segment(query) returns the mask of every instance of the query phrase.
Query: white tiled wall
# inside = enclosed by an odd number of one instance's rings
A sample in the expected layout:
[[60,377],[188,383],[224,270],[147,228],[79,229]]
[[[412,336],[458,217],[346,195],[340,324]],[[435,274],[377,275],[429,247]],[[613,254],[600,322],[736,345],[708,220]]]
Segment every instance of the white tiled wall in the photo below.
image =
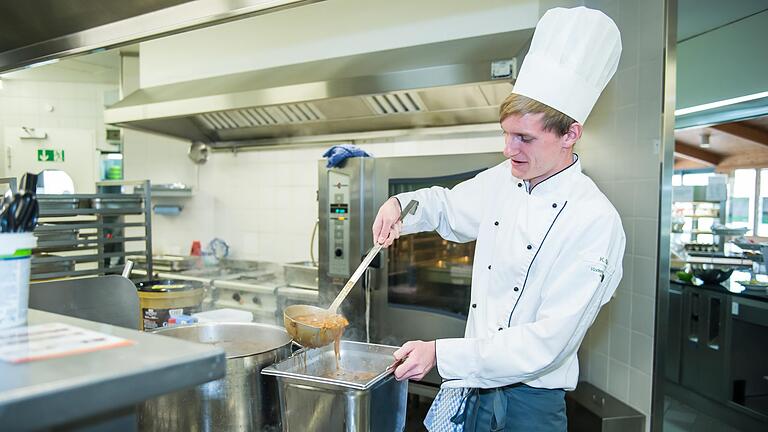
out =
[[[318,173],[317,162],[329,145],[232,153],[213,153],[206,164],[195,167],[186,155],[187,144],[180,141],[166,139],[162,142],[152,135],[127,133],[125,144],[125,165],[128,178],[137,179],[148,178],[155,182],[183,181],[194,186],[196,195],[191,199],[165,202],[177,202],[184,206],[181,216],[154,215],[153,220],[153,247],[157,253],[180,253],[188,251],[192,240],[201,240],[204,245],[214,237],[219,237],[229,243],[233,257],[284,262],[301,261],[310,259],[310,239],[317,216],[316,194]],[[440,154],[452,154],[502,151],[502,137],[489,137],[371,143],[358,145],[376,157]]]
[[[2,89],[0,89],[0,131],[7,127],[28,127],[41,129],[50,128],[77,128],[94,130],[97,138],[97,147],[104,143],[105,128],[103,118],[104,96],[110,92],[117,92],[117,85],[64,82],[56,82],[10,79],[2,79]],[[0,133],[0,161],[0,177],[4,176],[6,168],[4,145],[4,134]]]
[[618,71],[585,125],[585,135],[577,147],[582,157],[584,169],[606,194],[620,213],[627,238],[623,277],[615,298],[603,308],[583,344],[580,353],[583,380],[589,381],[645,414],[650,415],[653,366],[653,347],[658,229],[659,183],[659,156],[657,147],[661,137],[663,26],[663,1],[657,0],[638,2],[634,0],[588,0],[581,2],[542,2],[542,12],[552,6],[581,4],[602,10],[615,20],[622,34],[623,52]]

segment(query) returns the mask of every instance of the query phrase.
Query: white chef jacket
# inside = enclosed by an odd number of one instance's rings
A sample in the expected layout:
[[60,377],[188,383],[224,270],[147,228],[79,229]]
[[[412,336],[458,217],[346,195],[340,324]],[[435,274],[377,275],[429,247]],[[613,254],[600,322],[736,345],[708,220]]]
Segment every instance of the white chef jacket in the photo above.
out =
[[601,306],[609,301],[621,278],[625,238],[620,218],[614,207],[589,177],[582,173],[578,156],[574,155],[574,163],[530,189],[528,182],[512,177],[509,159],[450,189],[433,187],[396,195],[403,206],[413,198],[420,203],[415,214],[404,219],[403,234],[435,230],[445,239],[457,242],[477,240],[472,273],[471,302],[464,338],[440,339],[436,341],[437,368],[445,387],[493,388],[521,382],[533,387],[574,390],[579,376],[577,350],[588,328],[594,320]]

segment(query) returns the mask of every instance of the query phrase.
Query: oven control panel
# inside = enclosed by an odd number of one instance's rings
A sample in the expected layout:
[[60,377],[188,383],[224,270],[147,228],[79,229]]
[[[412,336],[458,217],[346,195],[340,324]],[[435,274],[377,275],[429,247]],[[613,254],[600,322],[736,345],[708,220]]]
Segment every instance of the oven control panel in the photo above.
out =
[[348,277],[350,272],[349,258],[350,228],[350,178],[347,174],[331,171],[328,174],[328,199],[329,207],[328,228],[328,239],[329,275]]

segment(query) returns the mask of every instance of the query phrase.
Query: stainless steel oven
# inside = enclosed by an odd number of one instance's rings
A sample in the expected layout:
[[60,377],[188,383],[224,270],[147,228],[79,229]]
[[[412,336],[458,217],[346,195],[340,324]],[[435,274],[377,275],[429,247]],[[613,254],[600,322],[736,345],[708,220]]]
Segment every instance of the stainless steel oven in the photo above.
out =
[[[403,236],[388,249],[381,252],[376,268],[370,269],[350,294],[340,310],[351,322],[344,339],[398,345],[409,340],[426,340],[463,336],[469,305],[474,242],[460,244],[447,242],[434,232]],[[329,304],[347,281],[373,243],[371,227],[379,206],[389,197],[398,193],[431,186],[451,187],[502,161],[502,152],[473,154],[384,158],[350,158],[342,168],[326,169],[324,160],[319,163],[319,287],[321,304]],[[438,377],[433,374],[428,380],[437,383]]]

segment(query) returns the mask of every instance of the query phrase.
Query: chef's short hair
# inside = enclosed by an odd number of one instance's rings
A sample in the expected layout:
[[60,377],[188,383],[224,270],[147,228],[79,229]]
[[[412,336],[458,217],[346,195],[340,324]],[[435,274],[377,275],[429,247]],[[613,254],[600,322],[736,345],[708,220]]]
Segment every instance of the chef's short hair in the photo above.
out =
[[561,136],[565,135],[569,130],[570,126],[577,121],[567,115],[547,105],[522,95],[511,93],[503,102],[500,107],[500,123],[512,115],[538,114],[543,112],[543,129],[550,132],[557,133]]

